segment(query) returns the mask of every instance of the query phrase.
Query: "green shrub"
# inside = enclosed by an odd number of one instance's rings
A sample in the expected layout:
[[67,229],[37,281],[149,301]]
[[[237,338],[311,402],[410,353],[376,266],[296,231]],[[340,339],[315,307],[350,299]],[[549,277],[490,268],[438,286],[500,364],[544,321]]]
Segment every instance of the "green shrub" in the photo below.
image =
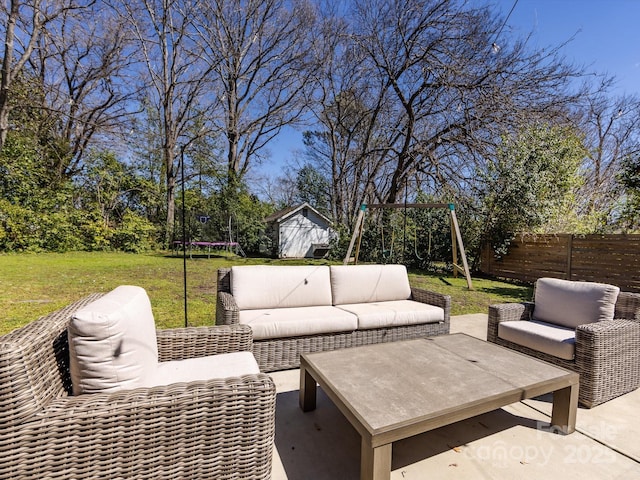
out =
[[156,228],[151,222],[131,211],[126,211],[119,226],[113,232],[111,243],[112,248],[126,252],[137,253],[152,250],[155,246],[154,239],[157,233]]
[[10,202],[4,199],[0,199],[0,250],[5,251],[38,251],[42,249],[42,241],[40,225],[40,220],[37,214],[30,209]]

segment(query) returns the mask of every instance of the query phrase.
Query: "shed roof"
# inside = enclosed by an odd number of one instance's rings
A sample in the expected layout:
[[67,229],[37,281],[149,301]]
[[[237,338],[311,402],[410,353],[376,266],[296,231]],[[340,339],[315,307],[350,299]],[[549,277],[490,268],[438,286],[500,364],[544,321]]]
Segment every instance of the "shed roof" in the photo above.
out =
[[283,209],[270,215],[263,220],[267,223],[280,222],[294,215],[298,212],[305,208],[311,210],[318,216],[324,220],[329,226],[333,222],[308,203],[305,202],[299,205]]

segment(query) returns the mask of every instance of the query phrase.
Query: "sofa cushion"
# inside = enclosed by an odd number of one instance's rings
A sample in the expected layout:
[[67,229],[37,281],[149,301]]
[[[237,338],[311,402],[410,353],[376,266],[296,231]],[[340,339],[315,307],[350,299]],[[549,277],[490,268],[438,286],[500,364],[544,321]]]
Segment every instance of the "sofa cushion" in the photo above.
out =
[[444,310],[439,307],[409,300],[396,300],[394,301],[339,305],[338,307],[354,314],[358,317],[358,329],[365,329],[411,325],[444,321]]
[[501,322],[498,327],[498,334],[499,338],[560,358],[567,360],[573,360],[575,352],[575,329],[537,321],[508,321],[506,322]]
[[357,304],[371,302],[381,302],[395,300],[406,300],[411,298],[411,290],[405,265],[340,265],[330,267],[331,273],[331,287],[334,305]]
[[535,304],[533,315],[534,320],[555,324],[575,329],[578,325],[600,321],[611,320],[614,316],[616,301],[620,290],[617,286],[599,283],[570,281],[552,278],[539,278],[536,283],[534,300]]
[[231,291],[240,310],[301,307],[312,306],[331,306],[331,288],[328,266],[233,266],[231,270]]
[[68,326],[68,335],[70,354],[70,369],[74,394],[106,392],[111,392],[140,386],[148,375],[155,370],[158,360],[157,342],[155,324],[149,299],[144,289],[134,286],[121,286],[75,312]]
[[239,311],[239,323],[249,325],[252,329],[254,340],[321,334],[356,330],[358,326],[357,317],[349,312],[330,306],[316,306],[314,307],[302,307],[271,309],[247,310]]
[[158,363],[157,368],[143,381],[143,386],[148,387],[178,383],[185,383],[219,378],[236,377],[259,373],[259,367],[252,353],[243,351],[210,356],[193,358],[163,362]]

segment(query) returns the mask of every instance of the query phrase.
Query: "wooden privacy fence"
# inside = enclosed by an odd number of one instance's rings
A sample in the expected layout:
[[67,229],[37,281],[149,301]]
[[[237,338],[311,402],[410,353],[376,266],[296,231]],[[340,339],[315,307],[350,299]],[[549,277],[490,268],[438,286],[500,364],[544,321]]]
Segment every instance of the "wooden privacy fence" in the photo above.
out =
[[570,280],[577,280],[607,283],[619,286],[623,291],[640,292],[640,234],[582,235],[560,234],[550,235],[521,234],[515,239],[509,248],[508,254],[497,260],[491,248],[487,246],[482,251],[480,271],[491,276],[518,280],[532,283],[541,277],[551,277]]

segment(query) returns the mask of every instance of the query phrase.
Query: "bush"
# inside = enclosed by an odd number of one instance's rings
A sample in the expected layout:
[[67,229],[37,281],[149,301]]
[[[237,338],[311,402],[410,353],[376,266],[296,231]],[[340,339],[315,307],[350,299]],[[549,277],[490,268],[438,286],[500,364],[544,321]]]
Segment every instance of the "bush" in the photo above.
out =
[[112,248],[126,252],[137,253],[153,249],[155,245],[155,238],[157,233],[156,228],[151,222],[131,211],[126,211],[119,226],[113,232],[111,243]]
[[5,251],[37,251],[42,249],[41,242],[41,232],[39,227],[40,223],[34,212],[28,208],[23,207],[19,205],[15,205],[4,199],[0,199],[0,250]]

